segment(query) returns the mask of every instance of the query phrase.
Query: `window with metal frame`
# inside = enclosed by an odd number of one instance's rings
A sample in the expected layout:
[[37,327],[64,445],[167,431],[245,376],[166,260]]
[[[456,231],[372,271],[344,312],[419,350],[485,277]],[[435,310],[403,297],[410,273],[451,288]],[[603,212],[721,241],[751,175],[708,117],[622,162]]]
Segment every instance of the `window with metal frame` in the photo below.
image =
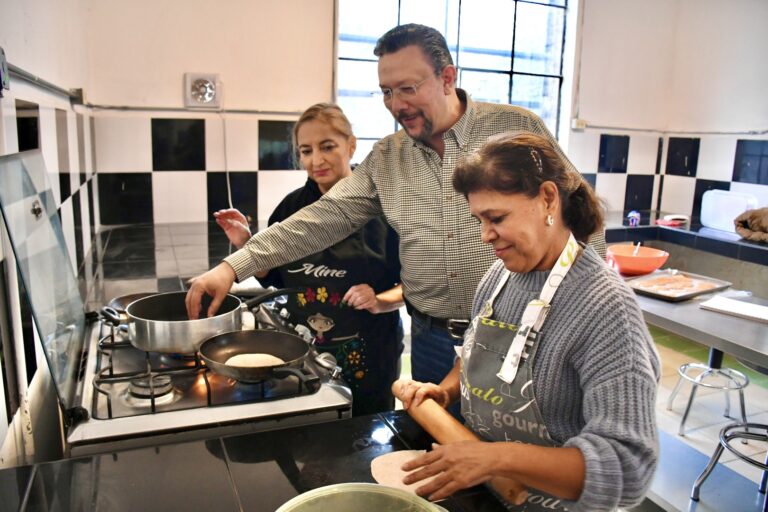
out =
[[372,54],[377,39],[393,26],[409,23],[419,23],[436,28],[445,36],[458,72],[458,86],[468,92],[475,100],[518,105],[533,111],[544,120],[551,132],[558,133],[561,91],[563,80],[563,58],[568,0],[339,0],[338,25],[337,101],[351,121],[358,140],[357,160],[362,160],[376,141],[399,128],[382,104],[377,73],[377,58]]

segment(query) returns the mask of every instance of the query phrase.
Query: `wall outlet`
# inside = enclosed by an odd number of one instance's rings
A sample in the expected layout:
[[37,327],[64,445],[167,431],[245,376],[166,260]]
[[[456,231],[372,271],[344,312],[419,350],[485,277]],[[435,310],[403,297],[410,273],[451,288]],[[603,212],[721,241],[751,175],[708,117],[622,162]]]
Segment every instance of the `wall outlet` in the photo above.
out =
[[6,57],[4,51],[2,47],[0,47],[0,97],[2,97],[2,90],[4,89],[9,90],[10,83],[10,79],[8,73],[8,67]]
[[584,130],[588,125],[587,121],[583,119],[575,118],[573,118],[571,124],[571,128],[575,130]]

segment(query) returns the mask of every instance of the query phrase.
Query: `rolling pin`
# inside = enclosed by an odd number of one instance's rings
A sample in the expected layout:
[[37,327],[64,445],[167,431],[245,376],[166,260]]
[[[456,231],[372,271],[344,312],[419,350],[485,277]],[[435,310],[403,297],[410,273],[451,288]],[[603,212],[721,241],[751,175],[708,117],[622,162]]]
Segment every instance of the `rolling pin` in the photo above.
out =
[[[460,423],[447,411],[432,399],[427,398],[416,407],[412,406],[406,412],[440,444],[445,444],[462,441],[482,441],[479,437]],[[493,477],[489,483],[504,499],[516,505],[522,505],[528,497],[528,490],[519,482],[511,478],[501,477]],[[396,380],[392,385],[391,389],[395,397],[401,400],[403,380]]]

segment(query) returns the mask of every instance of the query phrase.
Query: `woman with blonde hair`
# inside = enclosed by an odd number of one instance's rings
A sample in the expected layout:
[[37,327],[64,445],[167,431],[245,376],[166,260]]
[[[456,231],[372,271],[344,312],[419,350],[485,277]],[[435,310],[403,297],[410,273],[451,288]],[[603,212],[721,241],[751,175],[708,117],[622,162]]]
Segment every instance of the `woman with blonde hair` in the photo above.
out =
[[[376,218],[352,235],[321,252],[287,264],[256,276],[263,286],[288,287],[303,287],[306,291],[289,298],[290,324],[304,326],[312,332],[317,350],[334,354],[353,393],[353,414],[358,415],[390,410],[395,407],[390,385],[398,376],[403,334],[398,309],[403,303],[399,277],[398,235],[380,218]],[[307,108],[293,128],[293,143],[299,162],[309,175],[305,185],[287,195],[279,204],[269,218],[269,225],[282,221],[304,207],[317,201],[337,183],[353,172],[350,162],[356,147],[356,140],[349,121],[337,105],[320,103]],[[216,211],[214,216],[233,244],[240,249],[251,236],[246,218],[236,209]],[[294,233],[298,237],[309,237],[312,233]]]

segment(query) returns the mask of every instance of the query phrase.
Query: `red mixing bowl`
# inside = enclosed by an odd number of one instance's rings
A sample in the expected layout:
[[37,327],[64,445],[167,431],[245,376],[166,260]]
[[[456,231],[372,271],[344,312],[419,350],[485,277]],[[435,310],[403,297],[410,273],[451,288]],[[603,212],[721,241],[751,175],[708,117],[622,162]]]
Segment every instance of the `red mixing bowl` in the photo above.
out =
[[650,247],[640,246],[636,254],[634,254],[638,246],[630,244],[620,244],[607,246],[607,254],[606,259],[609,265],[616,269],[623,275],[640,275],[650,273],[658,269],[665,263],[669,256],[668,252]]

